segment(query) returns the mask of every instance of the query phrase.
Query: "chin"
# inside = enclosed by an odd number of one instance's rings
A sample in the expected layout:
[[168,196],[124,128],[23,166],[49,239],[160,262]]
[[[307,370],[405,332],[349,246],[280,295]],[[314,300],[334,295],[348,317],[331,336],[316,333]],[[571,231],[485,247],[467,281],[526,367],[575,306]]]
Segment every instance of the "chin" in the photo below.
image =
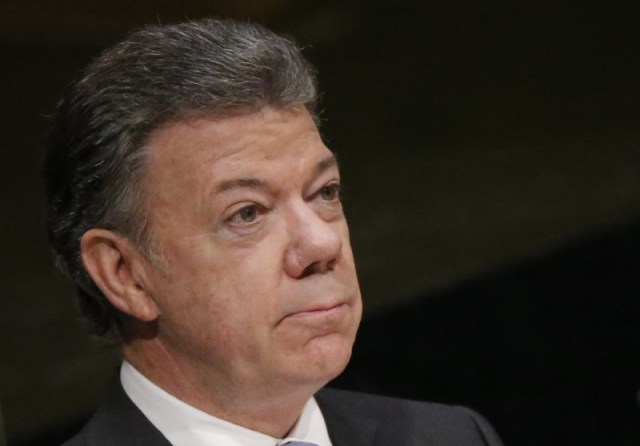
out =
[[342,373],[346,367],[350,359],[352,351],[353,340],[348,340],[338,334],[325,337],[329,339],[315,339],[307,348],[305,356],[302,360],[301,369],[308,379],[318,382],[322,386]]

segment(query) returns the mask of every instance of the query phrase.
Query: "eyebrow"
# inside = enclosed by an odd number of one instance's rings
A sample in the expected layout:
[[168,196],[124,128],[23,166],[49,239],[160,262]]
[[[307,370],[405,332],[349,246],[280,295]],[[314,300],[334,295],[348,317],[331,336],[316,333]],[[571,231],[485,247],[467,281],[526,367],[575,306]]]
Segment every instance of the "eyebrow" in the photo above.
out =
[[[215,188],[215,193],[218,194],[234,189],[239,188],[262,189],[267,187],[267,183],[262,179],[254,177],[243,177],[235,179],[219,182]],[[317,177],[329,169],[337,165],[336,157],[332,155],[320,161],[314,168],[314,177]]]
[[232,189],[241,188],[245,188],[258,189],[267,187],[265,181],[254,177],[244,177],[246,178],[241,178],[225,181],[218,183],[215,189],[216,194],[222,193]]
[[318,163],[316,166],[314,174],[317,176],[323,173],[327,170],[335,166],[338,164],[335,155],[331,155]]

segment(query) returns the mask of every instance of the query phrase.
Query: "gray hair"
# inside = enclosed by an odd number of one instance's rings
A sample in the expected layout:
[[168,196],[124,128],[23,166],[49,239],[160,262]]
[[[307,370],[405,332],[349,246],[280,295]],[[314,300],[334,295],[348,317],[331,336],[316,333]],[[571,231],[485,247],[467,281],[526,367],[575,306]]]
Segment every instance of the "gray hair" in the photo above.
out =
[[208,19],[167,26],[150,26],[130,34],[125,40],[103,53],[68,86],[58,105],[43,167],[46,184],[48,234],[58,266],[74,280],[81,309],[89,332],[99,339],[114,343],[122,338],[122,316],[103,295],[83,267],[80,250],[80,238],[90,228],[110,229],[128,237],[153,262],[158,256],[153,247],[153,238],[141,205],[144,198],[142,187],[146,164],[145,144],[152,132],[167,123],[196,116],[219,116],[230,113],[248,113],[269,106],[277,108],[304,106],[315,119],[316,85],[314,70],[294,44],[259,25],[232,21]]

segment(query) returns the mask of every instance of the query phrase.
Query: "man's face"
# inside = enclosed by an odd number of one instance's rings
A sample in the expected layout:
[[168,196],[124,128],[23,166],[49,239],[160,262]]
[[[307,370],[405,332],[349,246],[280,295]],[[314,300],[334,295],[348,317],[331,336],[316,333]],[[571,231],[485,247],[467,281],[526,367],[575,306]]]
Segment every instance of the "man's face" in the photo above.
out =
[[346,222],[338,195],[339,173],[332,153],[325,147],[309,114],[303,109],[277,110],[265,109],[256,113],[216,120],[200,119],[166,125],[151,136],[150,159],[146,182],[147,198],[146,207],[153,238],[163,257],[163,264],[158,267],[148,266],[147,286],[161,313],[158,322],[158,340],[178,364],[215,375],[217,381],[229,385],[269,385],[276,389],[284,385],[299,384],[320,386],[341,372],[347,364],[361,315],[361,300]]

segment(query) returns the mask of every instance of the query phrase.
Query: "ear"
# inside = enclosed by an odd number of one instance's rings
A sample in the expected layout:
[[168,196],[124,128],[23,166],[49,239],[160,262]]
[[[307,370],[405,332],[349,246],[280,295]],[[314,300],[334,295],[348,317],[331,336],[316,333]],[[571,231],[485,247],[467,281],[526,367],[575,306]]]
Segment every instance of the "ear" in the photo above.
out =
[[129,240],[112,231],[101,229],[90,229],[81,237],[81,253],[84,266],[90,276],[112,305],[122,312],[142,321],[151,321],[157,319],[160,313],[158,306],[146,289],[143,277],[145,258]]

